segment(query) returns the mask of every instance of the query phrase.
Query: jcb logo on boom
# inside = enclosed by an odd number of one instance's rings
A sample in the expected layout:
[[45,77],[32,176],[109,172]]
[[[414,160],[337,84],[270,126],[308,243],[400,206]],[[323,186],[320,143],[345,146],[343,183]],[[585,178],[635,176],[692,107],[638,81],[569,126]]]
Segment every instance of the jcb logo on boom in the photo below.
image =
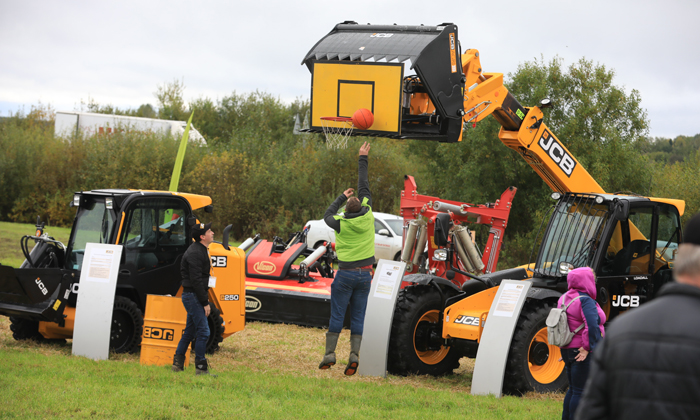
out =
[[466,325],[477,326],[479,326],[479,318],[471,316],[468,316],[460,315],[455,319],[454,323],[458,323]]
[[539,145],[569,178],[572,174],[577,163],[565,150],[557,140],[545,129],[538,143]]
[[374,33],[370,35],[370,37],[375,38],[387,38],[392,37],[393,34],[391,33]]
[[144,326],[143,338],[147,338],[159,340],[173,341],[174,337],[174,330],[155,327]]
[[638,307],[640,303],[640,296],[620,295],[613,295],[612,302],[612,306],[617,307]]
[[226,267],[227,265],[227,257],[225,256],[211,256],[212,266],[215,267]]

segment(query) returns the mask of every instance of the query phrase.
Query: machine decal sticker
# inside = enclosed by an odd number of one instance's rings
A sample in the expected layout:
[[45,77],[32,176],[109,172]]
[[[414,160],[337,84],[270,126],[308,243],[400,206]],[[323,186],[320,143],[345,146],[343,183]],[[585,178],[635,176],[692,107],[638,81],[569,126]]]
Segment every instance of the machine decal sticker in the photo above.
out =
[[246,303],[245,301],[246,312],[255,312],[261,309],[262,304],[261,304],[260,300],[255,297],[251,296],[246,296]]
[[40,279],[41,278],[37,278],[35,281],[39,289],[42,293],[43,295],[47,295],[48,294],[48,290]]
[[456,49],[455,34],[450,32],[449,36],[450,48],[451,70],[452,74],[457,72]]
[[159,328],[159,327],[144,326],[143,334],[143,338],[168,341],[174,341],[174,330],[172,329]]
[[56,311],[57,311],[60,306],[61,302],[61,301],[57,299],[54,305],[53,306],[53,310]]
[[240,299],[238,294],[222,294],[221,296],[221,300],[224,301],[237,301]]
[[561,145],[548,130],[544,130],[538,144],[560,168],[568,177],[570,177],[577,163]]
[[212,266],[215,267],[227,267],[227,257],[225,256],[211,256]]
[[640,304],[639,299],[640,301],[640,296],[630,295],[613,295],[612,300],[612,306],[617,307],[638,307]]
[[255,271],[261,274],[269,274],[274,272],[278,269],[277,268],[273,263],[266,261],[260,261],[253,265],[254,272]]
[[454,323],[465,324],[463,325],[479,326],[479,318],[471,316],[468,316],[460,315],[455,319]]
[[392,37],[393,34],[391,33],[374,33],[369,36],[372,38],[387,38]]

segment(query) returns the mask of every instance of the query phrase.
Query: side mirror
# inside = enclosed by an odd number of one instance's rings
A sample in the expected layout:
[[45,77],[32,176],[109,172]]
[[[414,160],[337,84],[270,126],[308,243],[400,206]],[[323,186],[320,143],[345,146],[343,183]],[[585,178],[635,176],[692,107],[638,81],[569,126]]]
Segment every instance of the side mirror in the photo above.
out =
[[386,229],[381,229],[376,233],[382,236],[386,236],[389,237],[391,236],[388,230]]

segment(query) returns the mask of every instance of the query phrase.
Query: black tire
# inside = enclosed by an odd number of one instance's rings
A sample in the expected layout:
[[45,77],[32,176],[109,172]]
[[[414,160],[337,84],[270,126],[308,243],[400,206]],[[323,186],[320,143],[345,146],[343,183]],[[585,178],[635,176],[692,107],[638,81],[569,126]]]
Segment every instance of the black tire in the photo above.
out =
[[542,393],[563,391],[569,385],[564,368],[564,363],[559,361],[561,355],[559,347],[550,345],[547,340],[546,319],[552,307],[548,302],[540,302],[525,303],[518,320],[511,344],[508,357],[504,379],[504,392],[513,395],[519,395],[533,391]]
[[41,341],[45,338],[38,332],[38,321],[34,321],[22,318],[14,317],[10,317],[10,323],[11,321],[10,330],[12,331],[12,335],[15,340],[19,341],[28,340]]
[[225,325],[223,319],[219,310],[210,301],[210,306],[211,310],[207,320],[208,322],[210,333],[207,341],[206,354],[213,354],[220,349],[220,344],[223,340],[223,334],[225,329]]
[[[459,360],[462,356],[456,349],[444,346],[437,350],[418,350],[425,348],[427,340],[425,332],[430,324],[440,323],[439,313],[442,308],[442,302],[438,290],[433,285],[413,285],[405,288],[399,292],[396,304],[389,344],[388,371],[396,375],[406,375],[411,374],[439,376],[452,373],[459,365]],[[455,295],[454,291],[448,290],[445,294],[445,298]]]
[[143,315],[136,303],[125,297],[120,296],[116,296],[115,299],[110,335],[110,350],[119,353],[135,352],[139,348],[142,338],[144,320]]

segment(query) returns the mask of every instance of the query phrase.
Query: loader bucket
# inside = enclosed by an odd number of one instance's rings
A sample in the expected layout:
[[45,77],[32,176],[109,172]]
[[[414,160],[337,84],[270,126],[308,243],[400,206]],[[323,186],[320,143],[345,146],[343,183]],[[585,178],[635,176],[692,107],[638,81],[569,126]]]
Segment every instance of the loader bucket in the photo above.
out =
[[408,138],[449,142],[458,141],[461,137],[465,80],[462,71],[457,25],[447,23],[436,26],[360,25],[354,22],[345,22],[337,25],[309,51],[302,62],[312,73],[311,99],[311,132],[321,132],[321,117],[351,117],[357,109],[366,108],[374,114],[374,124],[366,130],[355,129],[351,135],[374,136],[402,139]]
[[62,314],[65,307],[69,292],[71,275],[65,270],[54,268],[24,269],[15,269],[11,267],[0,265],[0,314],[41,321],[62,322],[63,318]]

